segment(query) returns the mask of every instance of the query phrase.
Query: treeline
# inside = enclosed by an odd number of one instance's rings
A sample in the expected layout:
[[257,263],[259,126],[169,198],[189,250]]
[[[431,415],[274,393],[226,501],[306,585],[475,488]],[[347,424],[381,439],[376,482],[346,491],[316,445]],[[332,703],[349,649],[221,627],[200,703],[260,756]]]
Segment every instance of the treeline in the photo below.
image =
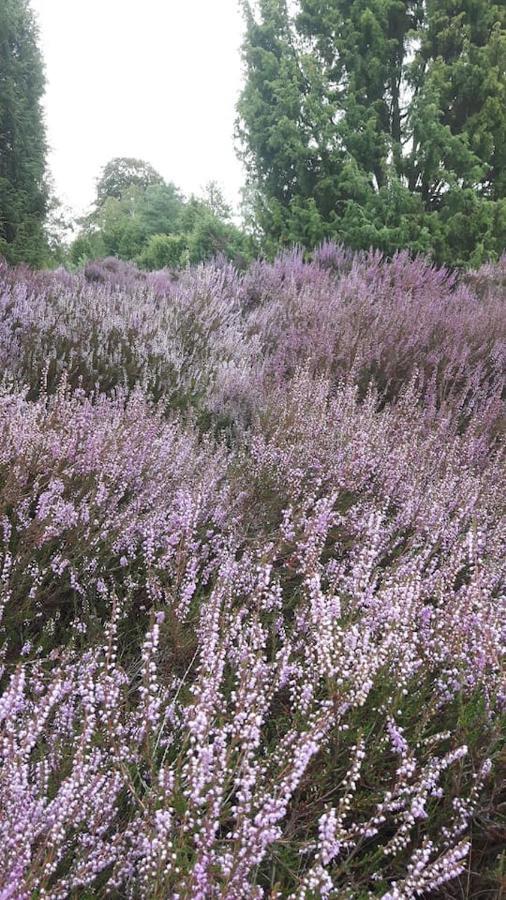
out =
[[81,223],[80,231],[70,248],[70,260],[76,266],[88,260],[111,256],[133,261],[145,269],[179,268],[191,263],[202,262],[221,254],[240,267],[250,261],[254,252],[253,241],[232,221],[232,213],[217,185],[211,182],[207,187],[204,196],[186,199],[174,184],[166,182],[150,164],[138,159],[117,158],[107,164],[98,182],[95,202],[92,211]]
[[0,7],[0,253],[13,263],[80,265],[85,260],[108,255],[130,260],[145,268],[180,267],[221,254],[242,266],[257,254],[273,257],[280,248],[297,244],[310,250],[329,238],[353,249],[378,248],[388,256],[400,249],[432,256],[436,262],[456,266],[474,266],[499,257],[506,247],[506,5],[488,0],[283,0],[244,0],[245,34],[243,50],[245,82],[238,105],[237,142],[247,173],[242,227],[238,227],[216,184],[209,185],[204,196],[185,198],[172,182],[167,182],[145,161],[123,158],[111,160],[100,175],[93,210],[80,222],[71,245],[62,236],[46,169],[46,139],[41,104],[44,91],[44,75],[36,25],[28,0],[4,0]]

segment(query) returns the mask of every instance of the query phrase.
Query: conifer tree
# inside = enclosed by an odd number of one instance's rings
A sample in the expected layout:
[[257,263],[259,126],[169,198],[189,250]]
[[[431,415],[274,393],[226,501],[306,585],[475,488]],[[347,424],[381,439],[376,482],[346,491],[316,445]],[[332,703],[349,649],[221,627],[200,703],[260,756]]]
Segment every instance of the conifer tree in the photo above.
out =
[[246,2],[246,35],[243,53],[248,77],[239,104],[239,134],[251,187],[256,193],[257,215],[268,244],[299,242],[310,246],[329,235],[356,247],[376,246],[390,253],[403,246],[415,251],[432,251],[438,260],[457,265],[499,255],[506,243],[505,169],[506,85],[506,11],[503,4],[474,0],[303,0],[289,9],[285,0],[263,0],[254,8]]
[[47,249],[44,226],[48,205],[48,192],[46,182],[46,142],[42,106],[45,80],[41,55],[38,45],[37,27],[28,0],[2,0],[0,7],[0,253],[12,262],[24,261],[40,266],[46,259]]

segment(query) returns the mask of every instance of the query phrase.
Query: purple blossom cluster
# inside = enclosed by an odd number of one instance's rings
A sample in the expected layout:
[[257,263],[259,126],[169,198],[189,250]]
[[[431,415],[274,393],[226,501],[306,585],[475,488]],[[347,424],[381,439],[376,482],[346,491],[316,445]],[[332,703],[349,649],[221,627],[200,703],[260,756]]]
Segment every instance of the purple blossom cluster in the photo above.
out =
[[297,251],[239,274],[225,262],[147,275],[115,261],[97,262],[78,275],[0,269],[0,876],[1,899],[78,897],[185,898],[360,898],[471,897],[474,888],[494,896],[501,843],[500,806],[506,700],[506,568],[504,410],[506,260],[460,278],[401,254],[388,263],[375,254],[355,255],[328,243],[307,263]]

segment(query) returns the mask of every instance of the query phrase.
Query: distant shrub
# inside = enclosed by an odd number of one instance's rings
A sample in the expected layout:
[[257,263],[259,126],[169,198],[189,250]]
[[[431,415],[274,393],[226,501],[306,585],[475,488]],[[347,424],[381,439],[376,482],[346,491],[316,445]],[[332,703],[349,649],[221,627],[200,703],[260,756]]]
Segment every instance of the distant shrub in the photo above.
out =
[[178,268],[186,263],[188,256],[187,250],[188,242],[188,238],[183,235],[178,235],[156,234],[151,237],[139,258],[139,262],[141,266],[149,270],[159,270],[165,268]]

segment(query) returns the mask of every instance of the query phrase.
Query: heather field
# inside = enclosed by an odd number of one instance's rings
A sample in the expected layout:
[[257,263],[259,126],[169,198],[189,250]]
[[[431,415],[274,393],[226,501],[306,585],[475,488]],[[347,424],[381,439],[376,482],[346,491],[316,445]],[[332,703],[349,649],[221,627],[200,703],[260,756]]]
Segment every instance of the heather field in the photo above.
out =
[[401,253],[391,261],[325,244],[306,263],[297,251],[237,272],[227,261],[147,274],[114,259],[90,264],[79,274],[0,268],[0,898],[148,898],[182,900],[331,897],[343,900],[434,898],[500,898],[506,895],[505,458],[506,260],[458,276]]

